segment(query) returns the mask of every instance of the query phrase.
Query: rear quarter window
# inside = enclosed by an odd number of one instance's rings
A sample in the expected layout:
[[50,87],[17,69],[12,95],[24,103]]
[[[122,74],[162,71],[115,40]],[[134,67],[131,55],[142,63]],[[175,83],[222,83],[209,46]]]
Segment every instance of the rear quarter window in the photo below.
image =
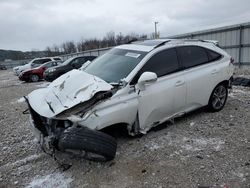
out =
[[215,61],[221,58],[222,56],[222,55],[218,53],[208,49],[206,49],[207,51],[208,57],[210,62],[211,61]]

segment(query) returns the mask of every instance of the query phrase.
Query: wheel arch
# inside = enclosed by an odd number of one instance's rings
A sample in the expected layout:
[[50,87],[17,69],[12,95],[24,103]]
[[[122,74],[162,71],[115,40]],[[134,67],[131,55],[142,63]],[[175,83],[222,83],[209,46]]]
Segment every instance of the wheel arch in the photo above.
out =
[[210,99],[215,89],[218,85],[222,84],[228,88],[229,86],[229,80],[225,80],[220,82],[215,86],[214,87],[211,93],[210,94],[209,98],[207,102],[208,105],[210,100]]
[[125,132],[125,134],[129,134],[129,133],[128,129],[130,125],[128,123],[124,122],[119,122],[121,123],[116,123],[103,127],[102,127],[99,129],[98,130],[105,133],[112,135],[113,134],[118,134],[116,133],[124,135]]

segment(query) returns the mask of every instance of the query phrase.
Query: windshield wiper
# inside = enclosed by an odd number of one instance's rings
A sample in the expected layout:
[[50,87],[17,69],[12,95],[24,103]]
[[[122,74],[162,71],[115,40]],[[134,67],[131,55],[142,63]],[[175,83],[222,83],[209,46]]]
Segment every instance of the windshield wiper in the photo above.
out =
[[116,82],[110,82],[109,84],[113,86],[124,86],[128,83],[122,80],[121,79],[118,83]]

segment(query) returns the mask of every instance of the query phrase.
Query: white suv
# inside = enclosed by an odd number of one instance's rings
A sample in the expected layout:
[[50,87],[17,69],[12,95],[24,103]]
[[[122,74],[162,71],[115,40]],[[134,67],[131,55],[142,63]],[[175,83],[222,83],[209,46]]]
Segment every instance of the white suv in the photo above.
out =
[[108,127],[126,125],[129,135],[144,134],[151,128],[161,123],[189,112],[206,105],[212,111],[218,111],[222,109],[226,102],[231,79],[234,71],[233,60],[226,52],[221,49],[212,41],[160,39],[141,41],[116,47],[100,57],[96,59],[82,70],[73,70],[59,77],[46,88],[36,90],[28,95],[27,100],[31,114],[31,124],[38,136],[40,143],[48,142],[51,144],[45,144],[55,147],[60,150],[82,150],[100,155],[107,160],[113,159],[115,155],[116,143],[113,138],[99,131]]
[[44,57],[42,58],[36,58],[32,60],[28,63],[26,64],[21,66],[17,66],[13,68],[13,70],[14,74],[18,76],[20,73],[26,70],[37,67],[47,62],[57,60],[61,61],[62,59],[59,57]]

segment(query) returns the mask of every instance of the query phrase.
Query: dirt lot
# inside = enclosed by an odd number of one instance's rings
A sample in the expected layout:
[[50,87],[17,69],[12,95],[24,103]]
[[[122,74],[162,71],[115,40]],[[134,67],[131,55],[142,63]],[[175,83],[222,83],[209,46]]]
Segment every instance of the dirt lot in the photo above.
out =
[[118,136],[118,144],[117,155],[115,160],[105,163],[90,162],[79,158],[67,156],[57,156],[60,160],[73,165],[68,171],[62,171],[54,160],[49,156],[43,153],[35,141],[28,124],[28,115],[21,114],[27,107],[25,103],[21,97],[36,89],[47,86],[47,82],[31,83],[22,83],[9,71],[0,71],[0,124],[1,128],[0,141],[0,147],[1,151],[0,160],[0,187],[112,187],[147,187],[151,188],[156,187],[228,187],[232,188],[245,187],[250,187],[250,92],[250,88],[238,87],[234,87],[229,96],[228,101],[225,107],[221,112],[215,113],[210,113],[200,110],[179,119],[172,123],[166,123],[151,131],[146,135],[140,138],[131,138],[124,136]]

